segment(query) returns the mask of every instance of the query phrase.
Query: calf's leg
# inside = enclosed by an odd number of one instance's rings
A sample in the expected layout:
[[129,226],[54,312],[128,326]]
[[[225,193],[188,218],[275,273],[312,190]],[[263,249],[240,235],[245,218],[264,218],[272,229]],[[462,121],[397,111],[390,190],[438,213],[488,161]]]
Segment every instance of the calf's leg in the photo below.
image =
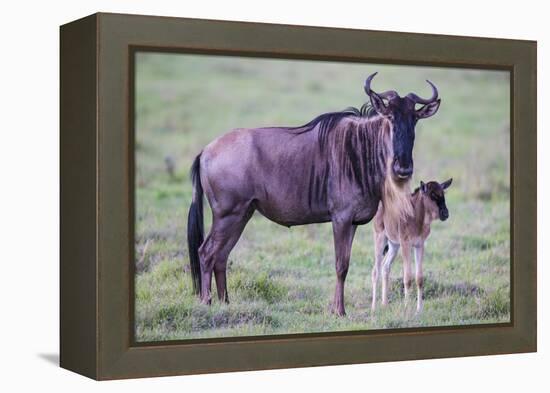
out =
[[372,271],[371,279],[372,287],[372,299],[371,310],[374,312],[376,308],[377,294],[377,290],[380,273],[381,266],[384,255],[384,249],[387,243],[387,238],[383,232],[374,232],[374,252],[375,256],[374,263]]
[[388,251],[384,259],[382,267],[382,305],[388,305],[388,292],[389,282],[392,264],[396,256],[399,249],[399,244],[388,241]]
[[411,247],[407,244],[403,244],[402,247],[403,269],[403,276],[404,292],[405,304],[408,304],[409,299],[410,295],[410,291],[412,286],[411,261]]
[[424,250],[424,246],[414,248],[415,264],[415,274],[417,290],[417,312],[421,312],[423,308],[423,264]]

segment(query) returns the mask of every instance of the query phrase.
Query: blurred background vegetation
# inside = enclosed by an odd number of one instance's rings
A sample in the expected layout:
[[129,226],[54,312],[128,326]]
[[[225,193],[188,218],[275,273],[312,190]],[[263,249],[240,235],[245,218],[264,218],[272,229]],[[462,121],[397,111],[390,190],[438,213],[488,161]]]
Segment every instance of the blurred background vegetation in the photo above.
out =
[[[455,325],[506,322],[510,317],[510,202],[509,76],[507,72],[443,68],[378,65],[154,53],[138,53],[136,57],[136,242],[135,247],[136,273],[136,339],[140,341],[408,327]],[[360,107],[367,99],[363,91],[365,77],[375,71],[379,72],[372,85],[375,91],[394,89],[403,94],[413,91],[422,96],[429,96],[431,91],[424,79],[429,79],[439,87],[442,104],[437,116],[418,123],[414,152],[415,171],[413,182],[455,179],[446,196],[451,219],[433,224],[425,259],[425,309],[420,316],[402,306],[401,258],[396,259],[392,272],[393,287],[389,306],[372,314],[370,309],[373,251],[371,223],[360,227],[355,238],[346,288],[346,318],[337,318],[327,311],[335,286],[334,257],[331,225],[322,224],[285,229],[255,213],[229,259],[228,273],[230,304],[221,304],[215,299],[211,307],[201,305],[193,295],[186,246],[186,220],[192,192],[189,171],[192,161],[204,146],[221,134],[238,127],[289,126],[304,124],[319,114],[352,106]],[[210,216],[206,202],[206,225],[208,230]]]

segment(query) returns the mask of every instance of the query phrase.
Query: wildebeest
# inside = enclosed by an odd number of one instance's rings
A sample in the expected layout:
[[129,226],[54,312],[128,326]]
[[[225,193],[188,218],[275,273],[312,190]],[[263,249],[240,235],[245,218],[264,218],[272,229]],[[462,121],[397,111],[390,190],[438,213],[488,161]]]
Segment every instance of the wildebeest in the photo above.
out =
[[[413,93],[401,98],[394,89],[378,94],[370,88],[375,72],[366,79],[364,88],[371,101],[359,110],[355,108],[320,115],[306,124],[296,127],[273,127],[236,129],[214,140],[196,158],[191,169],[193,195],[188,217],[188,246],[194,289],[204,303],[210,304],[212,272],[215,276],[218,298],[227,302],[226,267],[228,256],[238,240],[246,224],[256,210],[272,221],[288,227],[307,224],[332,222],[336,260],[336,289],[330,311],[344,316],[344,283],[348,270],[352,242],[357,226],[369,222],[377,212],[379,201],[383,200],[387,210],[399,215],[408,210],[409,181],[413,172],[412,154],[417,120],[435,115],[440,105],[437,88],[428,81],[432,88],[432,97],[424,100]],[[205,193],[212,210],[212,226],[205,240],[203,225],[203,195]]]
[[372,272],[372,311],[375,311],[377,298],[377,285],[379,277],[380,268],[382,268],[382,304],[386,305],[388,301],[388,286],[391,267],[400,247],[403,260],[403,279],[405,303],[407,303],[412,284],[411,271],[411,250],[414,250],[415,264],[415,274],[417,290],[417,312],[421,312],[423,305],[423,262],[425,242],[430,233],[431,222],[438,219],[444,221],[448,219],[449,215],[445,200],[444,191],[452,184],[452,178],[442,183],[431,181],[427,183],[421,182],[419,187],[410,196],[413,215],[398,219],[385,213],[384,207],[381,202],[373,222],[375,261]]

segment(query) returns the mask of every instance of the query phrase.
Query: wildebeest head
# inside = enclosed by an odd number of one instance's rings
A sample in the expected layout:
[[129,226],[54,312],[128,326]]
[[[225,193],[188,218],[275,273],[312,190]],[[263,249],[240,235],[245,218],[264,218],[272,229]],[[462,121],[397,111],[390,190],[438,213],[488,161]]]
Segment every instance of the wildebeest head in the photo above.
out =
[[427,183],[420,181],[420,190],[424,196],[428,198],[432,202],[434,206],[437,210],[438,217],[441,221],[445,221],[449,217],[449,213],[448,209],[446,205],[444,191],[450,186],[452,182],[452,178],[442,183],[439,183],[435,181],[431,181]]
[[[373,73],[366,80],[364,89],[370,100],[372,106],[377,113],[386,118],[392,123],[393,134],[392,138],[393,150],[393,156],[391,165],[393,178],[398,181],[404,181],[411,178],[413,171],[413,164],[412,153],[415,135],[415,127],[418,120],[432,116],[437,112],[441,101],[438,97],[438,91],[435,85],[429,81],[426,82],[432,87],[433,93],[429,99],[424,99],[413,93],[409,93],[404,97],[400,97],[396,91],[392,90],[381,93],[377,93],[371,89],[370,85],[372,80],[377,73]],[[417,110],[416,105],[422,105]]]

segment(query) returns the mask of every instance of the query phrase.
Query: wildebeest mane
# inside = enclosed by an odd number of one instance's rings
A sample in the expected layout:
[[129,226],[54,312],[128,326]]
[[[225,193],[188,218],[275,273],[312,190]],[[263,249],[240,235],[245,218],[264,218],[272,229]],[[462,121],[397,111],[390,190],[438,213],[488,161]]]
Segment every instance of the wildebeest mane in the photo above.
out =
[[311,160],[311,169],[309,175],[309,186],[308,203],[310,207],[317,203],[322,205],[326,203],[328,179],[331,174],[338,178],[337,183],[342,184],[343,179],[358,186],[366,198],[381,194],[381,185],[386,172],[385,133],[387,126],[383,117],[379,116],[368,102],[359,109],[351,107],[341,111],[321,114],[306,124],[296,127],[284,127],[288,132],[297,135],[315,130],[320,154],[320,161]]
[[315,127],[319,126],[319,143],[322,151],[326,145],[329,132],[342,120],[346,118],[353,117],[359,118],[363,117],[370,118],[378,114],[376,112],[369,102],[363,104],[360,109],[353,107],[349,107],[341,111],[330,112],[324,113],[316,117],[304,125],[286,128],[294,133],[299,134],[313,130]]

